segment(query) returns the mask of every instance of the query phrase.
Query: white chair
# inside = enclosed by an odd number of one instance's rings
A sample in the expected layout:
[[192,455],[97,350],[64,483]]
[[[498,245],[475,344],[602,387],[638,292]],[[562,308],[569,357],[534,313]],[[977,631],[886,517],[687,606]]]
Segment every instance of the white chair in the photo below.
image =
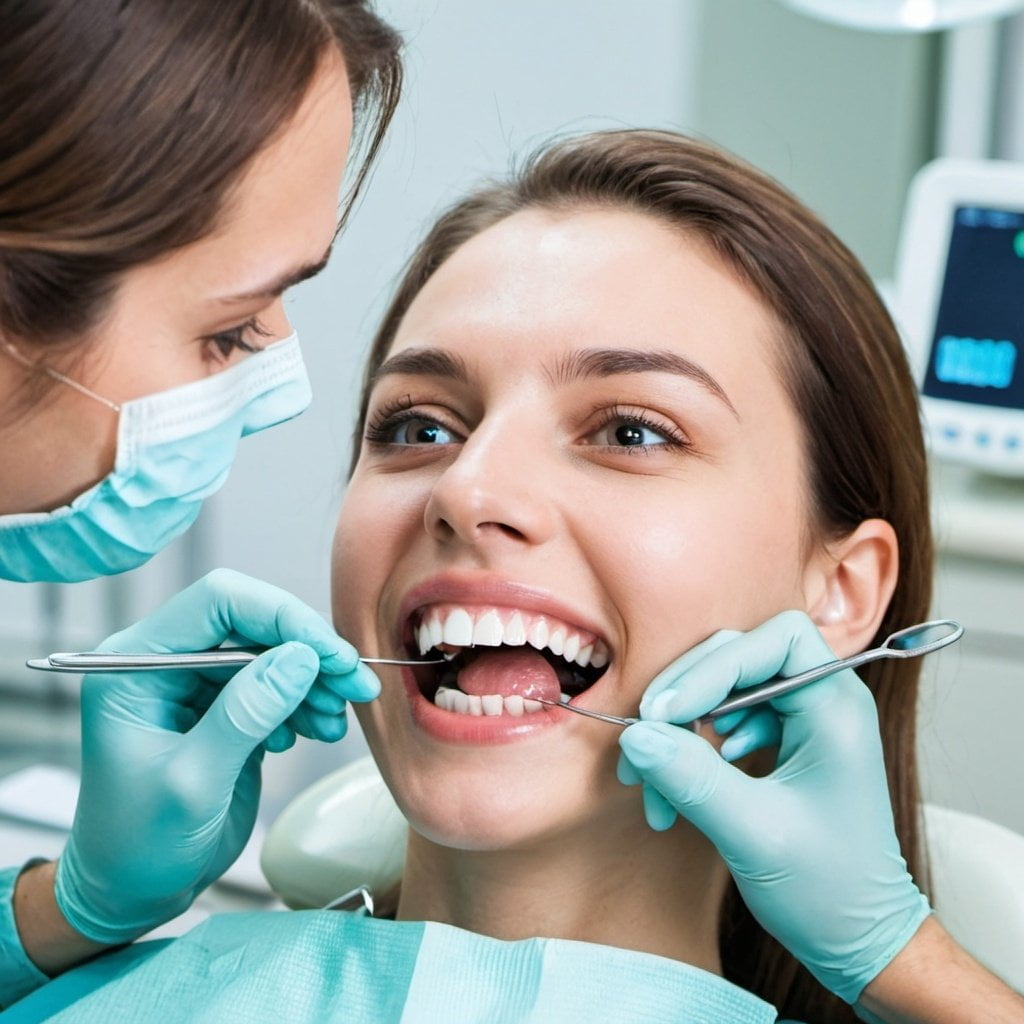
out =
[[1019,992],[1024,992],[1024,836],[991,821],[965,812],[929,804],[924,807],[925,829],[936,913],[946,928],[962,946]]
[[[404,861],[407,824],[388,791],[371,757],[362,758],[321,779],[291,802],[269,831],[260,862],[270,885],[290,907],[320,907],[364,883],[377,893],[388,889],[400,879]],[[1018,991],[1024,991],[1024,837],[988,820],[959,811],[926,804],[924,818],[936,912],[950,933],[961,945]]]

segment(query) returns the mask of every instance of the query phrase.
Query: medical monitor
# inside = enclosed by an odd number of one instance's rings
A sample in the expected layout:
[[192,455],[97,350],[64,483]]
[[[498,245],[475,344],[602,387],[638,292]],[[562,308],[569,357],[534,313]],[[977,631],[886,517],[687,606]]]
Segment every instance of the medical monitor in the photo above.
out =
[[929,443],[934,454],[1002,475],[1024,476],[1024,165],[992,161],[939,160],[925,167],[912,182],[900,244],[895,293],[895,314],[904,336],[920,391]]

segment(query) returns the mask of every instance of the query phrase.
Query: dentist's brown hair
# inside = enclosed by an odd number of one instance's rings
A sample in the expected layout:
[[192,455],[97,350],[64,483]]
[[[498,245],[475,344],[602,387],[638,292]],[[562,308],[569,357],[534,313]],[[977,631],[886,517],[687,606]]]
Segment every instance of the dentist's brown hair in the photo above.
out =
[[[438,221],[412,257],[374,341],[368,360],[352,462],[357,460],[372,377],[385,358],[407,308],[432,274],[462,243],[519,210],[538,207],[562,211],[594,206],[634,210],[704,239],[726,264],[775,313],[781,333],[781,375],[803,426],[812,531],[819,542],[842,537],[867,519],[882,518],[892,525],[899,541],[899,577],[875,641],[904,626],[928,618],[933,562],[927,471],[916,390],[899,336],[872,283],[855,257],[815,215],[774,180],[717,148],[674,133],[636,130],[591,134],[558,142],[536,154],[510,182],[486,187],[454,206]],[[719,941],[725,976],[774,1004],[782,1016],[832,1024],[855,1024],[852,1008],[827,991],[753,919],[733,886],[725,899]],[[924,885],[924,851],[918,828],[919,799],[915,747],[915,715],[920,661],[884,660],[859,670],[877,702],[896,827],[903,853],[918,884]]]
[[[331,47],[341,51],[347,73],[362,151],[342,213],[342,220],[364,179],[395,108],[402,79],[399,36],[374,14],[367,0],[0,0],[0,331],[0,335],[34,354],[78,358],[90,329],[100,320],[123,272],[196,241],[215,230],[222,209],[251,161],[289,121],[304,97],[324,55]],[[296,187],[301,188],[302,167],[296,167]],[[50,379],[38,373],[40,389]]]

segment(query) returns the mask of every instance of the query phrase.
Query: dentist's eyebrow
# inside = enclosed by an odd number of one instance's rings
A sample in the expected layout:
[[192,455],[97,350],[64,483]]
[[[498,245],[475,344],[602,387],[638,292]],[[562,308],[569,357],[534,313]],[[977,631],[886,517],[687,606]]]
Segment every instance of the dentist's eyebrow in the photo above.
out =
[[465,364],[461,359],[443,350],[434,348],[416,348],[402,351],[390,357],[374,372],[371,384],[375,385],[384,377],[398,374],[418,376],[432,376],[450,379],[464,383],[469,379]]
[[739,415],[724,389],[712,375],[697,363],[673,352],[660,350],[610,349],[587,349],[572,353],[559,361],[551,375],[552,380],[562,384],[567,384],[580,379],[652,372],[676,374],[694,381],[725,404],[738,420]]
[[249,291],[229,296],[218,297],[217,302],[224,304],[231,304],[261,300],[270,300],[276,298],[295,285],[317,275],[327,266],[331,253],[330,247],[321,260],[314,263],[307,263],[287,272],[272,280]]

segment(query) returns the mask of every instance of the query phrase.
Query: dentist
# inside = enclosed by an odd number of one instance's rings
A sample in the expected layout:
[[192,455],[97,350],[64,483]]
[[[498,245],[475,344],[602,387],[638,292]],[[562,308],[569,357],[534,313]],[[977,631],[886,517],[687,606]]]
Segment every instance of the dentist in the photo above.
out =
[[[192,524],[204,500],[224,483],[241,437],[288,420],[305,409],[311,394],[298,343],[282,307],[283,291],[325,266],[338,226],[339,193],[356,116],[365,151],[343,209],[360,186],[397,102],[401,78],[398,37],[360,0],[41,0],[31,4],[0,0],[0,316],[0,579],[69,582],[123,572],[142,564]],[[223,686],[196,673],[90,678],[82,689],[83,737],[81,794],[69,841],[58,863],[35,862],[0,870],[0,1008],[8,1006],[61,971],[176,916],[235,860],[251,832],[258,802],[262,753],[286,749],[298,734],[331,741],[345,734],[345,700],[371,700],[380,686],[348,645],[313,611],[283,590],[221,570],[194,584],[146,620],[106,640],[104,650],[190,650],[239,638],[271,648]]]

